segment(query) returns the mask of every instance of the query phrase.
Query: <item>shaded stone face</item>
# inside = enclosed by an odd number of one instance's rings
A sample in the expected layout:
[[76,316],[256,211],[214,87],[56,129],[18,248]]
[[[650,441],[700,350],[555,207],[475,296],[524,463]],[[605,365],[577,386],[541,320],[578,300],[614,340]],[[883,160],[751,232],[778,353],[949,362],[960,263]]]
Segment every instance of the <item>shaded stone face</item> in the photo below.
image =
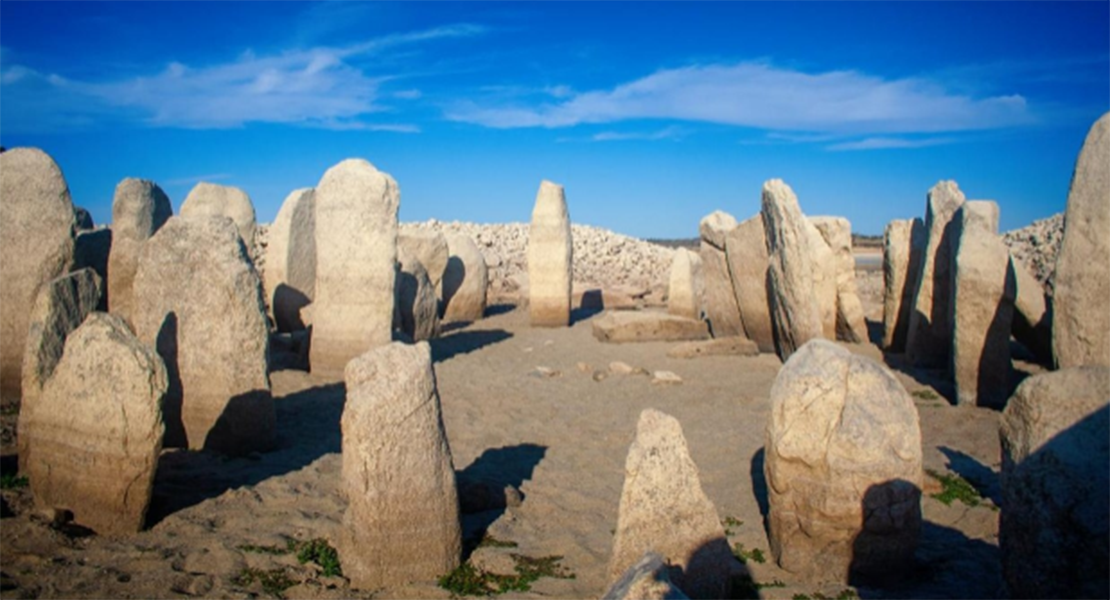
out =
[[709,322],[711,332],[714,337],[729,337],[744,334],[744,328],[725,251],[728,234],[738,226],[734,217],[722,211],[715,211],[702,219],[699,225],[701,240],[699,254],[702,264],[702,275],[704,283],[703,303],[706,316]]
[[702,272],[702,262],[699,256],[684,248],[678,248],[675,253],[670,273],[668,292],[668,312],[673,315],[693,319],[700,319],[702,312],[702,299],[704,295],[704,280]]
[[488,268],[483,256],[471,237],[464,235],[446,235],[449,252],[449,257],[445,268],[441,286],[444,309],[443,322],[458,322],[475,321],[483,318],[485,309],[488,283]]
[[143,244],[160,229],[173,214],[170,201],[166,195],[154,182],[127,177],[117,185],[113,201],[112,245],[108,260],[108,277],[107,282],[110,311],[130,322],[133,303],[133,282]]
[[792,189],[780,180],[770,180],[764,184],[762,196],[762,215],[769,258],[768,281],[768,296],[777,353],[784,362],[797,349],[810,340],[824,336],[822,313],[816,281],[814,255],[811,250],[812,235],[817,235],[815,229],[811,232]]
[[527,258],[528,266],[531,322],[533,326],[546,327],[562,327],[570,324],[573,248],[570,223],[563,187],[548,181],[542,181],[537,195],[530,226]]
[[242,189],[236,187],[200,182],[189,193],[183,202],[180,211],[182,216],[206,217],[219,216],[230,218],[235,224],[238,232],[247,248],[252,248],[254,244],[256,225],[255,211],[250,198]]
[[269,304],[277,331],[288,332],[303,330],[308,325],[301,311],[312,302],[315,294],[316,270],[315,212],[315,194],[312,188],[294,190],[287,196],[270,228],[264,275],[263,279]]
[[399,262],[396,283],[396,304],[394,320],[394,328],[401,331],[414,341],[428,340],[439,336],[440,324],[438,313],[438,301],[435,290],[422,263],[402,248],[398,249]]
[[439,232],[412,231],[398,235],[398,247],[420,262],[424,267],[432,284],[433,288],[438,288],[446,269],[450,253],[445,236]]
[[919,218],[908,220],[892,220],[885,229],[883,245],[884,301],[884,331],[882,344],[885,349],[898,353],[905,351],[906,339],[913,307],[913,298],[917,285],[918,270],[925,244],[925,235],[924,224]]
[[41,286],[68,271],[73,260],[75,216],[67,185],[59,167],[46,153],[34,148],[16,148],[0,154],[0,247],[4,248],[0,262],[0,305],[4,306],[0,314],[0,394],[20,395],[21,371],[31,309]]
[[809,221],[815,226],[832,253],[835,267],[836,301],[835,339],[853,343],[864,343],[868,341],[868,334],[862,304],[859,298],[855,281],[855,261],[852,250],[851,222],[842,217],[810,217]]
[[769,259],[762,215],[758,214],[741,223],[726,235],[726,254],[734,292],[741,313],[741,317],[747,337],[757,344],[761,352],[771,353],[775,351],[773,329],[769,308],[767,277]]

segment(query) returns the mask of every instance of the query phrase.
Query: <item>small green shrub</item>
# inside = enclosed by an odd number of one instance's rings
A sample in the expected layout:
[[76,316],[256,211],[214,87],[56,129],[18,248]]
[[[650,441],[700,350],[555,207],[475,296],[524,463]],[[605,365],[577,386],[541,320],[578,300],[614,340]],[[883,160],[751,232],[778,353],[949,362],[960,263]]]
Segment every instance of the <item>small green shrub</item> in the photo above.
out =
[[916,390],[910,393],[912,396],[923,400],[935,400],[940,398],[933,390],[929,389],[922,389],[920,390]]
[[761,564],[766,562],[766,559],[761,549],[757,548],[750,550],[751,551],[745,549],[742,543],[735,543],[732,549],[734,555],[740,562],[745,564],[750,560]]
[[243,587],[249,587],[256,582],[260,583],[264,592],[276,598],[281,598],[282,592],[296,584],[288,576],[283,569],[263,570],[249,567],[244,569],[232,579],[232,584]]
[[530,592],[531,585],[541,577],[547,577],[567,579],[573,579],[577,576],[560,565],[563,556],[551,556],[536,558],[515,554],[510,554],[515,563],[516,575],[499,575],[475,568],[469,563],[464,563],[451,572],[439,578],[438,585],[458,596],[496,595],[511,592]]
[[737,528],[743,525],[743,521],[731,516],[727,516],[721,521],[726,537],[730,537],[735,534],[732,528],[736,527]]
[[929,495],[947,505],[951,505],[954,500],[958,500],[967,506],[974,507],[982,505],[994,510],[998,509],[992,504],[985,504],[984,500],[978,491],[965,479],[956,474],[943,474],[931,469],[926,469],[926,473],[942,484],[942,492]]
[[487,534],[487,535],[482,538],[478,545],[479,548],[483,547],[506,548],[514,548],[518,546],[517,543],[510,541],[505,541],[499,540]]
[[337,551],[329,545],[327,541],[321,538],[317,538],[307,542],[300,543],[297,552],[297,559],[302,564],[313,562],[322,568],[322,574],[327,577],[338,576],[342,574]]
[[23,476],[17,476],[12,473],[6,473],[0,476],[0,489],[10,490],[13,489],[25,488],[29,485],[29,481],[27,477]]
[[261,545],[245,544],[237,547],[241,552],[272,555],[286,555],[291,553],[295,550],[296,540],[289,540],[285,548],[274,545]]

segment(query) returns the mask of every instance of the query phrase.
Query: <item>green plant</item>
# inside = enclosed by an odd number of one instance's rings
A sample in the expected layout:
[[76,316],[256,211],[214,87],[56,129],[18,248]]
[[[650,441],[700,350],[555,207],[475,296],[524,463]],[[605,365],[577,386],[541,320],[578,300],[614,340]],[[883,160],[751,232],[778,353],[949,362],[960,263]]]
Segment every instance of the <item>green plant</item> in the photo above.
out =
[[738,542],[733,545],[732,551],[734,555],[740,562],[745,564],[750,560],[761,564],[766,562],[766,559],[761,549],[756,548],[749,551],[744,548],[743,544]]
[[916,390],[910,393],[912,396],[923,400],[935,400],[940,398],[933,390],[929,389],[922,389],[920,390]]
[[766,583],[756,583],[755,585],[757,589],[774,588],[781,588],[786,587],[786,583],[778,579],[774,579],[773,581]]
[[739,527],[743,525],[743,521],[731,516],[727,516],[721,521],[726,537],[734,535],[733,527]]
[[541,577],[549,577],[567,579],[575,579],[575,574],[565,570],[560,564],[563,556],[551,556],[536,558],[511,553],[517,575],[499,575],[475,568],[470,563],[464,563],[451,572],[439,578],[438,585],[458,596],[495,595],[510,592],[528,592],[531,588],[531,584]]
[[29,486],[29,479],[25,476],[17,476],[12,473],[6,473],[0,476],[0,489],[8,490],[22,488]]
[[302,564],[313,562],[322,568],[322,574],[327,577],[338,576],[342,574],[337,551],[329,545],[327,541],[321,538],[317,538],[307,542],[300,543],[297,552],[297,559]]
[[20,406],[16,404],[8,404],[0,406],[0,415],[5,416],[10,416],[17,415],[20,410]]
[[232,583],[237,586],[248,587],[256,582],[260,583],[264,592],[276,598],[280,598],[283,591],[294,585],[293,581],[289,578],[283,569],[263,570],[249,567],[244,569],[232,579]]
[[956,474],[943,474],[931,469],[926,469],[926,473],[941,483],[943,490],[939,493],[929,495],[947,505],[951,505],[954,500],[958,500],[968,506],[974,507],[982,505],[987,506],[993,510],[998,510],[993,504],[985,504],[984,500],[978,491],[965,479]]
[[487,534],[481,540],[478,545],[479,548],[483,547],[506,548],[514,548],[518,546],[517,543],[510,541],[505,541],[499,540]]

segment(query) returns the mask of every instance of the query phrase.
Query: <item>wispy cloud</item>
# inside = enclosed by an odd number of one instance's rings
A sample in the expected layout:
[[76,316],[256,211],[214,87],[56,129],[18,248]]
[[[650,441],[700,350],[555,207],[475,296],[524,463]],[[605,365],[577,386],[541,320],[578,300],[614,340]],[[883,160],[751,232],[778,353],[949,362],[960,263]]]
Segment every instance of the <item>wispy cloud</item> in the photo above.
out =
[[940,83],[920,78],[886,79],[850,70],[812,74],[774,66],[766,62],[745,62],[736,64],[699,65],[659,71],[608,90],[577,93],[560,102],[549,101],[536,104],[461,102],[447,111],[447,118],[494,128],[567,127],[585,123],[610,123],[633,119],[662,119],[705,122],[770,130],[845,135],[928,133],[1003,128],[1031,123],[1034,118],[1023,96],[1015,94],[977,98],[948,92]]
[[837,143],[825,147],[826,150],[835,151],[851,151],[885,149],[900,149],[921,148],[949,144],[955,142],[954,138],[946,137],[911,139],[891,137],[869,137],[864,139]]
[[612,141],[627,141],[631,140],[652,141],[671,139],[676,139],[683,136],[687,131],[677,126],[670,126],[660,130],[647,132],[622,132],[606,131],[595,134],[590,139],[595,142]]

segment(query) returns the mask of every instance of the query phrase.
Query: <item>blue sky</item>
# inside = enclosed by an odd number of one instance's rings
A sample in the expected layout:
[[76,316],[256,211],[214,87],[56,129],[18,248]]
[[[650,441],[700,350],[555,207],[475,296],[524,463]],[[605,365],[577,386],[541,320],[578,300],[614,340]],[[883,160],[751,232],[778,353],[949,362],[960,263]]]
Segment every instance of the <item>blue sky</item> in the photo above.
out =
[[541,178],[565,185],[572,220],[642,237],[693,237],[703,215],[720,208],[742,219],[758,212],[762,181],[781,177],[795,189],[805,213],[846,215],[859,233],[879,234],[890,219],[923,215],[926,191],[939,179],[956,179],[969,198],[999,201],[1004,231],[1063,210],[1075,160],[1089,126],[1110,107],[1110,2],[506,3],[204,2],[37,3],[4,1],[0,6],[0,144],[41,147],[59,161],[76,203],[89,209],[98,224],[110,221],[112,195],[117,181],[132,175],[158,181],[177,208],[197,180],[242,187],[252,196],[260,222],[271,222],[288,191],[316,184],[327,168],[347,157],[364,157],[401,184],[401,220],[527,221]]

